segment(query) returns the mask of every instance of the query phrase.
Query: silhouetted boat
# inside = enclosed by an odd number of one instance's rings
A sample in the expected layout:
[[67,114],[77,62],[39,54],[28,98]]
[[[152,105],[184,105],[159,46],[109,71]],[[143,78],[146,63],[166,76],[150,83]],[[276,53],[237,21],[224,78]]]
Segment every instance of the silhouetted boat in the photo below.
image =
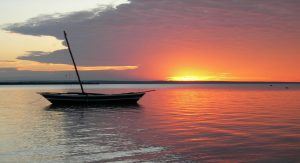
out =
[[74,58],[70,47],[66,32],[64,30],[64,34],[68,48],[75,69],[79,84],[80,84],[81,92],[69,92],[65,93],[45,92],[40,92],[39,94],[41,95],[53,104],[57,104],[61,105],[68,104],[115,104],[113,105],[120,104],[128,104],[137,103],[138,100],[147,92],[154,91],[152,90],[140,92],[133,92],[114,94],[110,94],[90,93],[86,93],[83,88],[82,82],[80,78]]
[[96,104],[119,104],[117,103],[124,104],[128,104],[137,103],[137,101],[147,92],[134,92],[128,93],[112,94],[108,94],[88,93],[83,94],[81,93],[74,93],[70,92],[66,93],[60,93],[42,92],[40,94],[53,104],[83,104],[87,103]]

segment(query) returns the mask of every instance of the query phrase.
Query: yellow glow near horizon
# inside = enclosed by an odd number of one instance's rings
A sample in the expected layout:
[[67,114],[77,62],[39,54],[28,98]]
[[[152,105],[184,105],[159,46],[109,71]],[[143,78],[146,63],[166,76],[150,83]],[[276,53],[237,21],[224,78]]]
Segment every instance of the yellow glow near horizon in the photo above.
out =
[[178,70],[174,69],[173,75],[169,75],[171,76],[167,77],[167,80],[172,81],[218,81],[230,80],[234,80],[238,79],[235,77],[230,73],[217,73],[211,72],[205,69],[199,70],[199,68],[194,68],[188,67],[190,68],[178,68]]
[[173,81],[201,81],[204,79],[198,76],[172,76],[174,77],[169,77],[168,80]]
[[216,76],[215,75],[210,73],[209,71],[195,67],[191,67],[191,66],[189,67],[174,67],[172,74],[167,78],[167,80],[172,81],[203,81],[212,80],[216,80]]

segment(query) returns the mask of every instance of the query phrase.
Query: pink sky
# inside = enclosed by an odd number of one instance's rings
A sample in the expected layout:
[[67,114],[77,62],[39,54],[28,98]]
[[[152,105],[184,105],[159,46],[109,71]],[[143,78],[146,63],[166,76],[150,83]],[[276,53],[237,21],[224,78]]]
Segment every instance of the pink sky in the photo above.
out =
[[[22,23],[13,24],[7,27],[6,30],[24,35],[41,36],[39,35],[55,37],[58,41],[63,39],[62,30],[66,29],[69,34],[74,53],[77,59],[78,64],[84,67],[94,66],[134,66],[135,69],[125,69],[118,73],[112,69],[106,72],[100,71],[94,71],[86,74],[86,78],[92,79],[119,80],[166,80],[170,79],[179,80],[223,80],[246,81],[300,81],[300,69],[299,65],[300,57],[300,29],[299,14],[300,2],[287,0],[262,1],[258,0],[225,1],[207,0],[200,1],[196,0],[166,0],[160,1],[138,0],[131,0],[130,4],[124,4],[114,8],[105,10],[98,8],[91,10],[74,12],[55,17],[49,16],[40,16]],[[18,61],[30,61],[39,63],[66,64],[71,63],[65,50],[59,48],[51,51],[33,50],[17,57]],[[38,73],[31,78],[39,78]],[[16,70],[16,74],[21,73],[20,70]],[[36,69],[29,73],[35,73]]]

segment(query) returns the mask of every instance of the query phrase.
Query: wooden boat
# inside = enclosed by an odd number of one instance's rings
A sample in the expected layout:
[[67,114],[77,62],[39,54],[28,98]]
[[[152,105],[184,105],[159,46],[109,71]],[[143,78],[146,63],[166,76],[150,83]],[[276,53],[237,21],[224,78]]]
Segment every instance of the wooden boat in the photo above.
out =
[[108,94],[88,93],[83,94],[81,93],[75,93],[70,92],[64,93],[58,93],[44,92],[40,93],[41,95],[53,104],[81,104],[128,104],[137,103],[137,102],[146,92],[147,91],[143,92],[132,92],[128,93],[112,94]]
[[81,90],[81,92],[68,92],[64,93],[46,92],[40,92],[39,94],[43,96],[45,98],[50,102],[55,105],[84,104],[115,104],[113,105],[122,104],[130,104],[137,103],[138,100],[145,95],[146,92],[155,91],[153,90],[146,91],[140,92],[133,92],[114,94],[110,94],[90,93],[86,93],[84,90],[82,82],[80,78],[79,74],[69,43],[66,32],[64,30],[64,34],[68,48],[76,73]]

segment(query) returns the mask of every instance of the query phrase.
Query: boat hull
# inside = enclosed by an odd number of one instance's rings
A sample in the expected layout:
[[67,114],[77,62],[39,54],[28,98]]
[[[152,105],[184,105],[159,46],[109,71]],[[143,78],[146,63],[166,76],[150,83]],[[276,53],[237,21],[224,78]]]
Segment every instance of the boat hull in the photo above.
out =
[[54,93],[45,92],[41,93],[38,94],[40,94],[50,102],[55,105],[67,105],[88,104],[132,104],[137,103],[140,98],[146,93],[144,92],[135,92],[131,93],[115,94],[99,94],[89,93],[85,94],[79,93]]

